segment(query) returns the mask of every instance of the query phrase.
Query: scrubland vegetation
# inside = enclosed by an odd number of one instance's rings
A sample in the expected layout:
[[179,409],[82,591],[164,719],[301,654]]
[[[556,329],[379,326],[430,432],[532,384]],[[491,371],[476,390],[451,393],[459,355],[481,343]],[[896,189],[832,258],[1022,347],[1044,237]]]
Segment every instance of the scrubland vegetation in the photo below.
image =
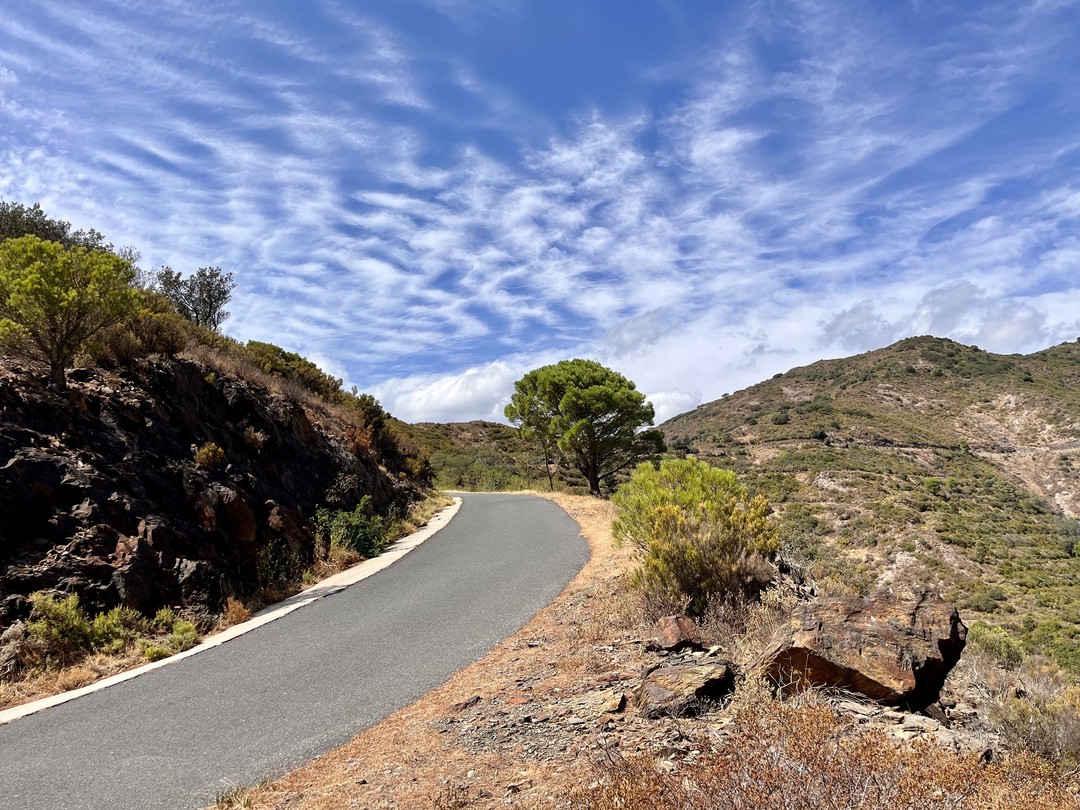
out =
[[654,808],[658,810],[818,810],[823,807],[853,810],[880,810],[950,808],[957,810],[1001,810],[1020,807],[1053,810],[1080,807],[1074,779],[1063,778],[1056,766],[1024,752],[986,763],[976,754],[949,753],[933,742],[899,743],[879,731],[858,729],[838,716],[824,700],[811,693],[795,701],[780,701],[753,681],[737,691],[728,708],[732,722],[721,737],[696,741],[703,753],[694,766],[671,773],[658,769],[651,757],[624,758],[613,752],[595,768],[592,785],[576,789],[568,798],[568,806],[578,810],[615,810],[619,808]]

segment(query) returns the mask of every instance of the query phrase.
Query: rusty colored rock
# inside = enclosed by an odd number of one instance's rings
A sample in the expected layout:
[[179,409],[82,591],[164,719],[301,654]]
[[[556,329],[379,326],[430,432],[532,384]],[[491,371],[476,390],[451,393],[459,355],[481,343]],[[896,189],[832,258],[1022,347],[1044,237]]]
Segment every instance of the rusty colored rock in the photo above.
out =
[[683,614],[663,617],[658,621],[655,636],[650,646],[655,649],[677,652],[687,649],[701,649],[697,627],[693,620]]
[[955,608],[938,596],[922,592],[897,593],[882,593],[867,597],[830,597],[800,606],[794,612],[789,626],[762,658],[757,669],[771,681],[786,689],[821,687],[845,689],[886,705],[897,705],[918,711],[936,700],[948,673],[959,659],[966,641],[966,629]]

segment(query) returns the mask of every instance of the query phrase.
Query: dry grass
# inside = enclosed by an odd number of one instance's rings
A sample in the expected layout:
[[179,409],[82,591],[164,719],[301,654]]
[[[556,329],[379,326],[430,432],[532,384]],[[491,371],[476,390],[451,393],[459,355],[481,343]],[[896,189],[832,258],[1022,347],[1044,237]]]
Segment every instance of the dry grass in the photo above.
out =
[[1080,807],[1076,777],[1063,778],[1048,764],[1029,755],[1010,756],[985,766],[978,755],[949,752],[929,740],[902,745],[878,730],[860,729],[839,718],[827,703],[811,694],[798,703],[784,703],[751,684],[748,695],[736,695],[731,707],[732,722],[718,740],[700,740],[697,745],[706,752],[693,767],[673,772],[658,769],[653,757],[624,758],[608,752],[595,767],[591,784],[572,791],[569,806],[575,810],[612,810],[630,808],[657,810],[818,810],[823,807],[850,810],[940,810],[1004,810],[1008,808],[1039,808],[1043,810],[1074,810]]
[[242,601],[233,596],[229,596],[226,600],[218,626],[219,630],[248,621],[252,616],[252,610]]
[[146,658],[132,649],[117,655],[95,654],[84,659],[76,665],[58,670],[36,670],[15,681],[0,681],[0,710],[8,708],[81,687],[146,663]]

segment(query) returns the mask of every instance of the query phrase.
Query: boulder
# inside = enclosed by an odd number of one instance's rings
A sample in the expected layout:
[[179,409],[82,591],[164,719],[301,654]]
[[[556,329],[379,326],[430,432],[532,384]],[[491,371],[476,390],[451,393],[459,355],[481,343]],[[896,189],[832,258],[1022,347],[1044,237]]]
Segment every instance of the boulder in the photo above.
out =
[[642,717],[655,718],[665,715],[683,716],[700,712],[703,701],[715,701],[721,699],[734,689],[736,671],[732,663],[717,659],[703,662],[662,667],[653,670],[646,675],[634,695],[635,703]]
[[783,689],[822,687],[845,689],[884,704],[920,710],[937,700],[945,678],[959,658],[966,641],[966,629],[955,608],[939,597],[923,591],[900,593],[883,592],[869,597],[827,597],[797,607],[792,618],[754,668]]
[[687,649],[701,649],[697,627],[693,620],[683,614],[663,617],[658,621],[655,636],[649,645],[651,649],[672,652],[677,652]]

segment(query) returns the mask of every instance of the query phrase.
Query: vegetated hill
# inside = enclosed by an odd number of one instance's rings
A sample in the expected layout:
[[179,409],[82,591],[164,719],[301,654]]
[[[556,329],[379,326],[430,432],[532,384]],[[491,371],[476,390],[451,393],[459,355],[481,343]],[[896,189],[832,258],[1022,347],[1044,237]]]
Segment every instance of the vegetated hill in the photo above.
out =
[[1080,673],[1080,429],[1080,342],[1064,344],[1029,355],[998,355],[943,339],[919,336],[867,354],[800,367],[661,424],[670,447],[731,468],[773,501],[789,553],[808,562],[835,587],[864,591],[908,580],[934,587],[959,605],[966,621],[979,620],[1002,627],[1033,651],[1044,651],[1075,673]]
[[[399,430],[429,458],[438,488],[472,491],[495,491],[537,488],[548,490],[549,485],[544,459],[539,446],[522,437],[519,430],[508,425],[480,420],[463,423],[429,423],[401,424]],[[555,482],[558,489],[572,489],[584,485],[584,479],[572,469],[560,468],[556,474]]]
[[240,345],[217,336],[219,351],[198,343],[184,360],[155,355],[69,372],[69,388],[61,394],[47,388],[46,367],[25,360],[0,359],[0,629],[29,613],[28,595],[39,590],[77,594],[92,613],[123,604],[149,614],[162,607],[180,605],[203,626],[211,624],[227,595],[242,598],[296,581],[323,549],[314,529],[317,508],[352,511],[365,496],[380,515],[420,497],[423,463],[400,448],[383,429],[384,414],[373,399],[351,395],[332,405],[293,377],[270,374],[243,358]]

